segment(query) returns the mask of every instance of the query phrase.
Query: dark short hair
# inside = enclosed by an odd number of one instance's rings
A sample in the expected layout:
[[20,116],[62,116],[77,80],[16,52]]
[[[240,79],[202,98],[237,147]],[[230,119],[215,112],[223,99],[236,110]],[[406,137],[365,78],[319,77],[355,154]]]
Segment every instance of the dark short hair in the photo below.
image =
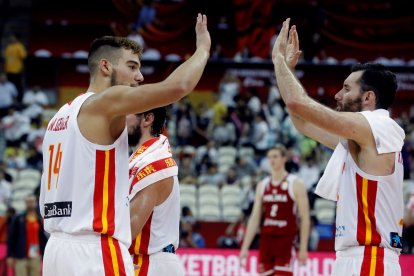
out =
[[105,58],[116,65],[121,55],[120,49],[132,50],[133,53],[141,57],[142,53],[142,47],[137,43],[125,37],[106,36],[96,39],[91,43],[88,58],[88,65],[91,73],[93,74],[96,70],[98,63],[100,59]]
[[376,108],[388,109],[394,101],[396,93],[398,88],[398,84],[397,79],[395,74],[387,69],[384,65],[377,63],[366,63],[362,64],[358,63],[351,68],[351,72],[363,71],[363,72],[359,80],[360,88],[361,92],[372,91],[376,94]]
[[165,126],[167,114],[166,107],[164,106],[165,107],[160,107],[141,113],[140,114],[144,116],[144,117],[150,113],[154,113],[154,119],[153,123],[151,127],[151,134],[152,136],[156,136],[158,137],[163,131]]

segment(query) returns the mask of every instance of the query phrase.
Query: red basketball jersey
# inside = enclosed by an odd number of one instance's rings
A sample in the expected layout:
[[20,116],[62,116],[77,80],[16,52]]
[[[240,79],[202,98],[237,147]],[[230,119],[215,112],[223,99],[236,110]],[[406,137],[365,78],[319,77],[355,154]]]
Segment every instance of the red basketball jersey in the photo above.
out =
[[261,232],[262,235],[283,235],[296,233],[298,228],[297,223],[297,208],[294,197],[293,190],[293,184],[296,178],[296,176],[289,174],[279,183],[272,183],[271,179],[267,178],[258,184],[263,186],[263,193],[262,200],[264,212],[263,217]]

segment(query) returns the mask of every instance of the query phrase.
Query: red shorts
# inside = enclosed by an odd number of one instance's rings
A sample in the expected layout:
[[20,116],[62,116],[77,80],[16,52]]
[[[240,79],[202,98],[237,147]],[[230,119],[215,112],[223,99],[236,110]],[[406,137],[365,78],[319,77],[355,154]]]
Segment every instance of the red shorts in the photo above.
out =
[[[291,235],[276,236],[264,235],[260,236],[259,255],[259,261],[258,272],[263,273],[267,275],[293,275],[293,259],[295,252],[295,241],[296,235],[295,234]],[[272,272],[270,271],[274,271],[274,274],[266,274]]]

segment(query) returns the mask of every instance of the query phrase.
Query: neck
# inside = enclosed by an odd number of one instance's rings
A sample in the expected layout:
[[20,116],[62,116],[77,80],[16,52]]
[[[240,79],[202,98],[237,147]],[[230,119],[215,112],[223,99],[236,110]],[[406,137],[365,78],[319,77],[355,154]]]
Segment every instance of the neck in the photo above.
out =
[[141,138],[136,146],[133,147],[134,152],[135,151],[141,147],[144,143],[151,139],[155,138],[155,136],[153,136],[149,133],[146,133],[146,132],[142,134]]
[[99,93],[109,88],[110,86],[107,80],[105,79],[93,78],[91,81],[89,86],[87,90],[88,92],[92,92]]
[[286,170],[283,168],[284,169],[273,170],[271,176],[272,181],[279,182],[288,174]]

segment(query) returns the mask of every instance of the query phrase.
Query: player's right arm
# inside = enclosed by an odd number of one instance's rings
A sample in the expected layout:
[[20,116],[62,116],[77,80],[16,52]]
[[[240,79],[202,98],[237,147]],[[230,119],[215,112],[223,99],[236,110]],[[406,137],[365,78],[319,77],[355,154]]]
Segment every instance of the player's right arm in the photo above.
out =
[[239,257],[240,259],[240,264],[244,266],[248,253],[251,244],[257,232],[259,225],[261,217],[262,211],[262,201],[263,187],[262,183],[259,183],[256,188],[255,200],[254,203],[252,212],[249,219],[244,239],[241,248]]
[[207,26],[207,16],[199,14],[197,18],[196,28],[196,44],[197,48],[193,55],[170,74],[165,80],[158,83],[144,85],[135,87],[119,86],[114,86],[95,96],[93,102],[93,109],[99,112],[105,112],[110,119],[123,115],[141,113],[150,109],[170,104],[179,100],[188,94],[195,88],[201,77],[208,60],[210,51],[211,41]]

